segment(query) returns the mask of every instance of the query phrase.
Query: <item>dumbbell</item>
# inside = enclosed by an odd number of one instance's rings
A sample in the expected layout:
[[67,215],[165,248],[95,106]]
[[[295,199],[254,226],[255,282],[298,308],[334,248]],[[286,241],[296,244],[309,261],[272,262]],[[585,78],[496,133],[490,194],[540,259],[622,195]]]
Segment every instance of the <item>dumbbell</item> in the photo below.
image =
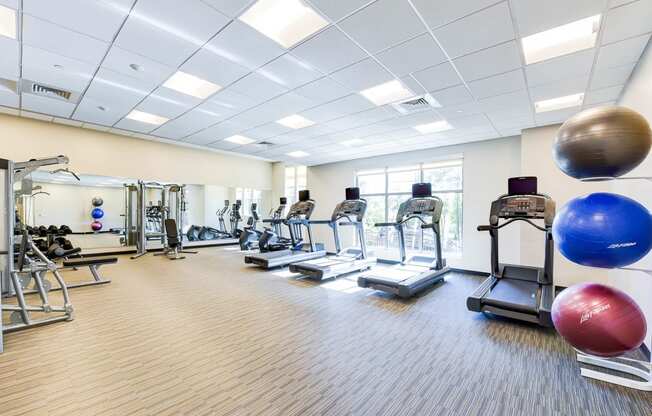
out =
[[50,225],[47,229],[48,233],[54,235],[60,234],[59,233],[59,227],[58,227],[55,225]]
[[72,232],[71,228],[67,225],[64,224],[59,227],[59,232],[61,235],[65,235],[72,234]]
[[54,239],[54,243],[59,244],[63,249],[68,250],[72,249],[74,247],[73,246],[70,240],[69,240],[64,237],[61,236]]
[[38,232],[38,235],[41,237],[46,237],[48,233],[48,228],[42,225],[35,229],[35,233]]
[[79,253],[82,250],[79,248],[65,249],[56,243],[49,246],[47,250],[46,257],[53,259],[57,258],[66,257],[73,254]]

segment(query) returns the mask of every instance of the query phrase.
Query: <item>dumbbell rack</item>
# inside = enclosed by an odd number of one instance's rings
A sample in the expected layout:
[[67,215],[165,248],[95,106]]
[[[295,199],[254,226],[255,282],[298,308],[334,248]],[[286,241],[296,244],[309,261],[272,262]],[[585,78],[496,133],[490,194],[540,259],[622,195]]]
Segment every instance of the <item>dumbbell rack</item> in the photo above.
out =
[[[652,362],[649,358],[649,349],[647,352],[648,360],[640,360],[623,356],[608,358],[594,356],[586,354],[576,349],[577,354],[576,357],[578,362],[605,369],[631,375],[642,379],[643,381],[625,377],[615,374],[585,367],[581,367],[580,374],[585,377],[602,381],[634,389],[645,391],[652,391]],[[652,177],[640,177],[627,177],[615,178],[611,180],[643,180],[652,182]],[[628,270],[646,273],[652,278],[652,270],[624,267],[619,270]],[[648,323],[648,331],[652,330]]]

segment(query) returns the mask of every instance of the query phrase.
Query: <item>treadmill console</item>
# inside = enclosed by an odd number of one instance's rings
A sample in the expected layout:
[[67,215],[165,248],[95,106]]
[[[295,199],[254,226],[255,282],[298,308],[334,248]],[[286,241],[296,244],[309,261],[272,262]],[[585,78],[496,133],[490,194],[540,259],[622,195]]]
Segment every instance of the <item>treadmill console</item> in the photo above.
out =
[[547,226],[551,226],[555,213],[555,204],[550,197],[543,195],[506,195],[493,202],[491,207],[490,220],[490,225],[497,225],[500,218],[509,219],[516,218],[539,219],[544,219]]
[[315,204],[313,200],[307,200],[301,201],[301,200],[291,205],[291,206],[286,217],[287,220],[294,219],[309,219],[315,207]]
[[350,218],[355,216],[355,221],[361,222],[363,218],[366,211],[367,205],[366,200],[362,199],[356,200],[346,200],[339,203],[335,208],[332,215],[331,220],[336,221],[341,218],[346,217]]
[[399,223],[412,216],[428,216],[432,217],[432,223],[438,223],[440,219],[443,206],[443,202],[438,197],[427,197],[425,198],[411,198],[401,204],[398,210],[396,220]]

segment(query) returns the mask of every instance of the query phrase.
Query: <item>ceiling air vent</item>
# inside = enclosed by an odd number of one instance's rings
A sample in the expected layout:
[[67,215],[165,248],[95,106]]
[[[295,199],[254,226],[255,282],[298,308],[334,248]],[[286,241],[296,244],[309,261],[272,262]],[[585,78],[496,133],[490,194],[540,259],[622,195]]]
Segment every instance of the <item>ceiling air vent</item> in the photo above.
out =
[[429,109],[441,107],[441,105],[429,94],[425,94],[424,96],[416,97],[406,101],[398,103],[392,104],[395,109],[403,114],[409,114],[427,110]]
[[22,80],[22,92],[69,102],[76,103],[79,98],[79,93],[68,91],[44,84],[28,80]]

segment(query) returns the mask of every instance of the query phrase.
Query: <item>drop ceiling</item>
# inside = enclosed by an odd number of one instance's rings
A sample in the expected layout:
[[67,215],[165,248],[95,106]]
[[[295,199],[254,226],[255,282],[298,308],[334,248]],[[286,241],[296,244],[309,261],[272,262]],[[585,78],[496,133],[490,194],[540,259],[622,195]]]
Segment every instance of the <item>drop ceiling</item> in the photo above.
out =
[[[247,0],[0,0],[0,5],[17,11],[16,39],[0,35],[0,111],[13,114],[136,137],[260,157],[265,159],[311,165],[516,135],[523,129],[561,122],[583,108],[617,102],[649,40],[652,29],[652,1],[602,0],[375,0],[303,0],[328,23],[323,28],[290,47],[284,47],[239,19],[256,1]],[[525,66],[521,38],[597,14],[601,16],[595,47]],[[390,105],[375,105],[359,92],[396,79],[417,97],[429,93],[440,106],[411,114],[403,114]],[[162,86],[178,70],[222,87],[204,100]],[[537,113],[533,103],[584,92],[583,106]],[[22,87],[28,80],[77,94],[74,103],[30,93]],[[156,115],[165,122],[159,126],[126,117],[134,111]],[[413,127],[444,121],[452,128],[432,133],[421,133]],[[310,121],[297,130],[276,121],[296,115]],[[225,140],[239,135],[252,140]]]

